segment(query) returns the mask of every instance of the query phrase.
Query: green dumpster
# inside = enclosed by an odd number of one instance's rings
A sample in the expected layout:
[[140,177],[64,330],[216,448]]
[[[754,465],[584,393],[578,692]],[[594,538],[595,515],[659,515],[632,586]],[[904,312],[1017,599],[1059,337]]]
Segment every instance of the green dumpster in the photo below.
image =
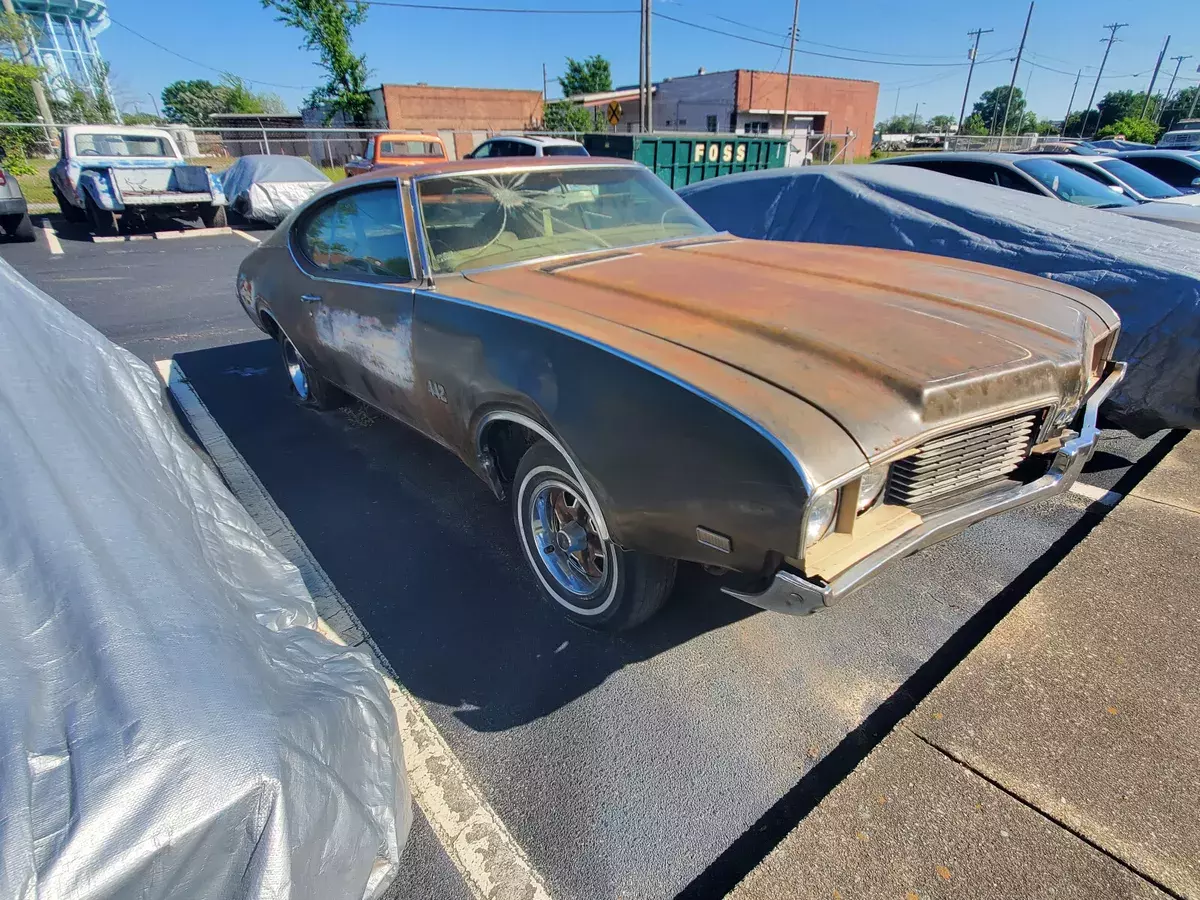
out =
[[584,135],[582,141],[589,154],[635,160],[647,166],[670,187],[678,188],[691,183],[732,173],[784,167],[786,163],[788,141],[782,137],[705,133],[679,133],[643,134],[596,133]]

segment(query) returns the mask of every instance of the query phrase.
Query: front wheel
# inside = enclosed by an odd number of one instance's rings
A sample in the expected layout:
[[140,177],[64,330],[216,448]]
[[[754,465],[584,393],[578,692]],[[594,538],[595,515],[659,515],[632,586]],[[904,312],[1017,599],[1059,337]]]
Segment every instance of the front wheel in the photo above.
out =
[[619,631],[635,627],[653,616],[666,602],[674,584],[676,561],[625,549],[600,537],[597,528],[598,516],[564,458],[548,444],[540,441],[528,450],[520,461],[513,486],[513,512],[521,548],[548,598],[575,623],[597,630]]
[[71,223],[83,223],[86,219],[86,215],[84,211],[69,203],[64,197],[56,185],[52,185],[52,191],[61,213],[65,220]]
[[28,213],[7,217],[2,221],[3,228],[7,235],[17,241],[24,242],[31,242],[36,240],[34,227]]

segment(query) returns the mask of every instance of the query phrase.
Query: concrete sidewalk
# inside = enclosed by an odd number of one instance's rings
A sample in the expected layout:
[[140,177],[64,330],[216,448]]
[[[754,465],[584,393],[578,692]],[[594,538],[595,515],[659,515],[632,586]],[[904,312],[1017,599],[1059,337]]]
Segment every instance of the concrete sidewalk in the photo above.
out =
[[730,895],[737,900],[773,898],[1053,898],[1200,897],[1200,432],[1186,437],[785,839]]

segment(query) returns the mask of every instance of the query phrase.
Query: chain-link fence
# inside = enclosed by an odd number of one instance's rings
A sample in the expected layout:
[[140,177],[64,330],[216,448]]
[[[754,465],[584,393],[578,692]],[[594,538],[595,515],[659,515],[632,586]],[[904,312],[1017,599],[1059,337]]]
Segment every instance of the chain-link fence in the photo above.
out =
[[946,149],[954,151],[974,151],[1015,152],[1032,149],[1037,145],[1038,137],[1035,133],[1022,135],[995,136],[949,136],[946,141]]

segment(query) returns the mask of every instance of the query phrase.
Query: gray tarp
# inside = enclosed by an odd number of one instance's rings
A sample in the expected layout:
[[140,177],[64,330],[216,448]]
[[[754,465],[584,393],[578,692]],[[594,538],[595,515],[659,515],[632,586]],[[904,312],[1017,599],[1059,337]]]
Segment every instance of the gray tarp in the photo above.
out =
[[0,262],[0,690],[0,896],[6,900],[112,900],[376,897],[392,877],[412,818],[396,721],[382,677],[365,652],[336,646],[313,630],[317,613],[297,570],[286,561],[183,436],[154,373]]
[[841,244],[916,251],[984,263],[1043,276],[1090,291],[1109,303],[1121,316],[1122,332],[1116,355],[1130,363],[1130,373],[1103,412],[1112,422],[1142,435],[1164,427],[1200,428],[1200,235],[1063,202],[910,167],[863,165],[763,171],[719,178],[683,188],[680,193],[712,226],[749,238]]
[[330,179],[305,159],[297,157],[280,155],[253,155],[239,158],[231,167],[220,174],[229,205],[246,218],[271,224],[278,224],[294,209],[310,197],[331,184]]

